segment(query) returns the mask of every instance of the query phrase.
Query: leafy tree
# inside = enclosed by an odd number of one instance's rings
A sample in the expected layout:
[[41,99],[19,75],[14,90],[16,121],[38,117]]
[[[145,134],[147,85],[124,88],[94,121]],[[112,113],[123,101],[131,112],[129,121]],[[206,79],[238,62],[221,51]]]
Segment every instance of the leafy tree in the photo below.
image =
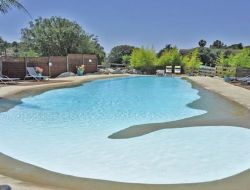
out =
[[103,47],[100,45],[99,40],[97,36],[93,37],[92,36],[92,41],[90,41],[90,43],[92,46],[93,47],[89,48],[90,49],[84,52],[84,51],[81,52],[88,53],[93,53],[97,55],[98,61],[101,64],[104,60],[106,56],[106,54]]
[[206,46],[207,42],[206,41],[202,39],[203,40],[198,41],[200,42],[198,43],[200,47],[204,48]]
[[169,50],[166,49],[162,54],[158,60],[157,62],[157,66],[164,67],[168,65],[180,65],[181,63],[181,56],[178,50],[176,49],[178,48],[174,48]]
[[197,49],[196,48],[193,52],[188,55],[184,56],[182,60],[182,61],[184,64],[185,72],[188,73],[192,73],[198,70],[201,64],[202,64],[200,60],[199,54],[199,50]]
[[209,49],[210,48],[200,48],[199,50],[199,54],[201,62],[205,65],[208,66],[214,66],[216,62],[217,56],[217,51]]
[[216,40],[216,42],[215,40],[211,46],[211,48],[216,48],[219,49],[227,47],[226,46],[222,41],[218,40]]
[[217,58],[216,62],[216,66],[228,66],[228,62],[226,58],[224,53],[222,52],[220,52]]
[[240,44],[233,44],[227,47],[227,49],[243,49],[244,48],[242,43],[238,43]]
[[73,22],[64,18],[58,17],[53,17],[44,19],[40,17],[33,22],[30,22],[29,27],[22,29],[22,41],[26,47],[29,47],[28,51],[31,49],[41,55],[46,56],[53,56],[59,55],[64,56],[70,53],[90,53],[97,54],[101,60],[105,55],[103,48],[98,42],[98,38],[91,35],[86,34],[86,32],[82,29],[80,25],[75,22]]
[[13,7],[17,8],[24,11],[31,17],[29,12],[27,10],[19,1],[15,0],[0,0],[0,13],[6,14],[4,13],[6,13]]
[[152,73],[154,71],[155,65],[157,58],[154,50],[152,49],[139,48],[135,49],[134,49],[131,55],[130,64],[133,68],[138,69],[142,71],[144,71],[148,73]]
[[230,50],[226,50],[224,53],[225,57],[228,58],[230,58],[228,57],[234,53]]
[[6,52],[8,47],[9,47],[9,43],[6,41],[1,38],[3,37],[0,37],[0,56],[4,51],[4,55],[6,56]]
[[166,51],[168,51],[174,48],[171,44],[167,44],[166,46],[157,53],[157,56],[158,58],[161,57],[162,54]]
[[134,46],[124,45],[121,45],[113,47],[108,57],[108,62],[111,63],[122,64],[123,56],[128,55],[129,57],[132,53],[135,47]]
[[19,52],[19,56],[22,57],[39,57],[40,55],[34,51],[33,50],[29,50],[27,51],[23,51]]
[[11,43],[11,47],[13,48],[15,56],[18,56],[18,51],[19,53],[18,46],[18,42],[14,41]]
[[129,55],[124,55],[122,58],[122,63],[127,65],[131,63],[130,62],[131,56]]
[[231,55],[228,59],[228,63],[230,66],[237,67],[237,66],[250,68],[250,50],[245,48],[246,49],[244,49],[239,53],[235,55]]

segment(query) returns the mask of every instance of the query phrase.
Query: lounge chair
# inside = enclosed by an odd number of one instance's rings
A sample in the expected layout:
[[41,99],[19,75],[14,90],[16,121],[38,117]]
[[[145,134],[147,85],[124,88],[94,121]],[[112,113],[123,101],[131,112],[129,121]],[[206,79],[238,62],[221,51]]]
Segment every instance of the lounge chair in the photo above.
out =
[[166,66],[166,74],[172,74],[172,66]]
[[157,76],[164,76],[165,72],[164,70],[157,70],[156,73]]
[[181,74],[181,66],[175,66],[174,71],[175,74]]
[[243,77],[237,77],[236,80],[242,83],[246,82],[246,81],[250,80],[250,75]]
[[241,84],[244,85],[250,85],[250,78],[247,79],[243,81],[241,81]]
[[17,81],[21,79],[19,78],[9,78],[8,76],[0,74],[0,82],[6,84],[17,84]]
[[32,78],[38,81],[43,80],[49,77],[50,76],[45,76],[39,75],[36,71],[34,67],[27,67],[26,69],[27,73],[24,79],[24,80],[28,78]]

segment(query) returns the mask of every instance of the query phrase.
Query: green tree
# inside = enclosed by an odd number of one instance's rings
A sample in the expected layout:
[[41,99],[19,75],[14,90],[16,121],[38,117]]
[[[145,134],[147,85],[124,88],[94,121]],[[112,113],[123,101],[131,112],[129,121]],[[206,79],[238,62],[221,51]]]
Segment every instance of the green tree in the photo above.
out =
[[197,72],[202,63],[200,60],[199,54],[199,50],[197,49],[196,48],[193,52],[188,55],[187,55],[183,57],[182,61],[184,64],[184,68],[186,73],[190,73]]
[[6,13],[13,7],[17,8],[18,9],[23,10],[25,12],[31,17],[30,13],[27,10],[19,1],[15,0],[0,0],[0,13],[1,13],[5,14]]
[[40,55],[34,51],[33,50],[29,50],[27,51],[23,51],[19,52],[19,56],[22,57],[39,57]]
[[128,55],[129,57],[132,53],[135,47],[134,46],[124,45],[118,45],[120,46],[116,46],[112,48],[110,53],[108,57],[108,62],[111,63],[122,64],[123,56]]
[[6,53],[8,46],[9,48],[9,43],[6,41],[1,38],[3,37],[0,37],[0,56],[3,52],[6,57],[7,51]]
[[173,49],[176,48],[171,45],[171,44],[167,44],[166,46],[157,53],[157,56],[158,58],[161,57],[162,54],[166,51],[168,51]]
[[233,44],[227,47],[227,49],[243,49],[244,48],[242,43],[237,43],[239,44]]
[[138,48],[133,50],[130,61],[130,64],[133,68],[138,69],[144,72],[144,71],[148,73],[152,73],[153,72],[155,68],[155,64],[157,60],[157,58],[154,50],[152,49]]
[[14,56],[18,56],[19,51],[18,48],[18,42],[14,41],[11,43],[11,47],[12,47],[14,52]]
[[29,48],[27,51],[32,50],[44,56],[53,56],[59,55],[64,56],[70,53],[88,53],[97,54],[101,60],[105,55],[104,50],[98,42],[98,39],[92,35],[88,35],[81,27],[80,25],[67,19],[59,17],[52,17],[50,18],[37,18],[34,22],[30,22],[29,27],[22,29],[22,41],[25,45],[25,46]]
[[200,59],[203,64],[207,66],[215,66],[218,52],[217,50],[206,48],[199,48],[199,53]]
[[157,66],[164,67],[168,65],[180,65],[181,63],[181,56],[177,48],[172,48],[174,49],[166,50],[164,51],[160,57],[157,62]]
[[202,39],[203,40],[198,41],[200,42],[198,43],[200,47],[204,48],[206,46],[207,42],[206,41]]
[[89,49],[85,51],[81,51],[81,52],[86,53],[91,53],[89,54],[93,53],[97,55],[98,61],[101,65],[103,63],[106,56],[106,54],[104,50],[104,49],[99,42],[98,36],[94,36],[90,42],[90,47]]
[[126,65],[129,65],[130,63],[131,56],[129,55],[124,55],[122,58],[122,63]]
[[245,48],[246,49],[243,49],[240,53],[233,55],[229,56],[228,61],[228,63],[230,66],[237,67],[237,66],[250,68],[250,50]]
[[216,62],[216,66],[227,66],[227,62],[225,56],[223,52],[220,52],[217,58]]
[[222,41],[218,40],[216,40],[216,42],[215,40],[211,46],[211,48],[216,48],[219,49],[227,47],[226,46]]

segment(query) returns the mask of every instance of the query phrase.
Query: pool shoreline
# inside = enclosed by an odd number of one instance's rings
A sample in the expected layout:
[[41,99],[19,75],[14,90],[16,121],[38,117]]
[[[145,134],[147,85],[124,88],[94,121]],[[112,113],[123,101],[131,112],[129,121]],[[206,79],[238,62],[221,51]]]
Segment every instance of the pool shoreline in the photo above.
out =
[[[250,171],[249,169],[244,172],[228,178],[211,182],[188,184],[164,185],[152,185],[140,184],[124,183],[101,180],[90,179],[70,176],[50,171],[19,161],[0,153],[0,174],[33,184],[36,184],[38,188],[51,189],[56,189],[53,187],[57,187],[63,189],[83,189],[83,187],[90,190],[94,189],[109,190],[117,189],[124,190],[142,189],[149,190],[163,190],[161,189],[168,190],[178,190],[176,189],[191,190],[201,189],[208,190],[214,190],[218,189],[223,190],[233,190],[250,189]],[[16,91],[13,90],[3,96],[0,91],[0,97],[9,97],[21,98],[28,94],[24,93],[32,90],[32,93],[37,93],[46,91],[52,89],[56,88],[69,87],[80,85],[82,83],[87,82],[92,80],[108,78],[115,77],[119,77],[130,76],[128,75],[119,75],[109,76],[109,75],[97,77],[91,75],[92,77],[85,79],[81,78],[80,80],[47,85],[45,84],[32,89],[32,87],[27,88],[23,88]],[[191,79],[193,81],[197,84],[202,86],[203,85]],[[5,183],[0,180],[0,184]],[[51,186],[47,188],[45,186]]]

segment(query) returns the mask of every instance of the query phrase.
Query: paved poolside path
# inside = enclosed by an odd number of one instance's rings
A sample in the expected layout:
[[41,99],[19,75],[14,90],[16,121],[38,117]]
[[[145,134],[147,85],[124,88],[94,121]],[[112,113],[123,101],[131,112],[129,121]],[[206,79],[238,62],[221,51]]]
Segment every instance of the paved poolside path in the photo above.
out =
[[233,101],[237,102],[242,105],[250,109],[250,90],[228,83],[224,82],[225,81],[221,78],[217,77],[207,77],[199,76],[196,76],[192,77],[185,77],[196,83],[207,89],[215,92],[226,97]]

